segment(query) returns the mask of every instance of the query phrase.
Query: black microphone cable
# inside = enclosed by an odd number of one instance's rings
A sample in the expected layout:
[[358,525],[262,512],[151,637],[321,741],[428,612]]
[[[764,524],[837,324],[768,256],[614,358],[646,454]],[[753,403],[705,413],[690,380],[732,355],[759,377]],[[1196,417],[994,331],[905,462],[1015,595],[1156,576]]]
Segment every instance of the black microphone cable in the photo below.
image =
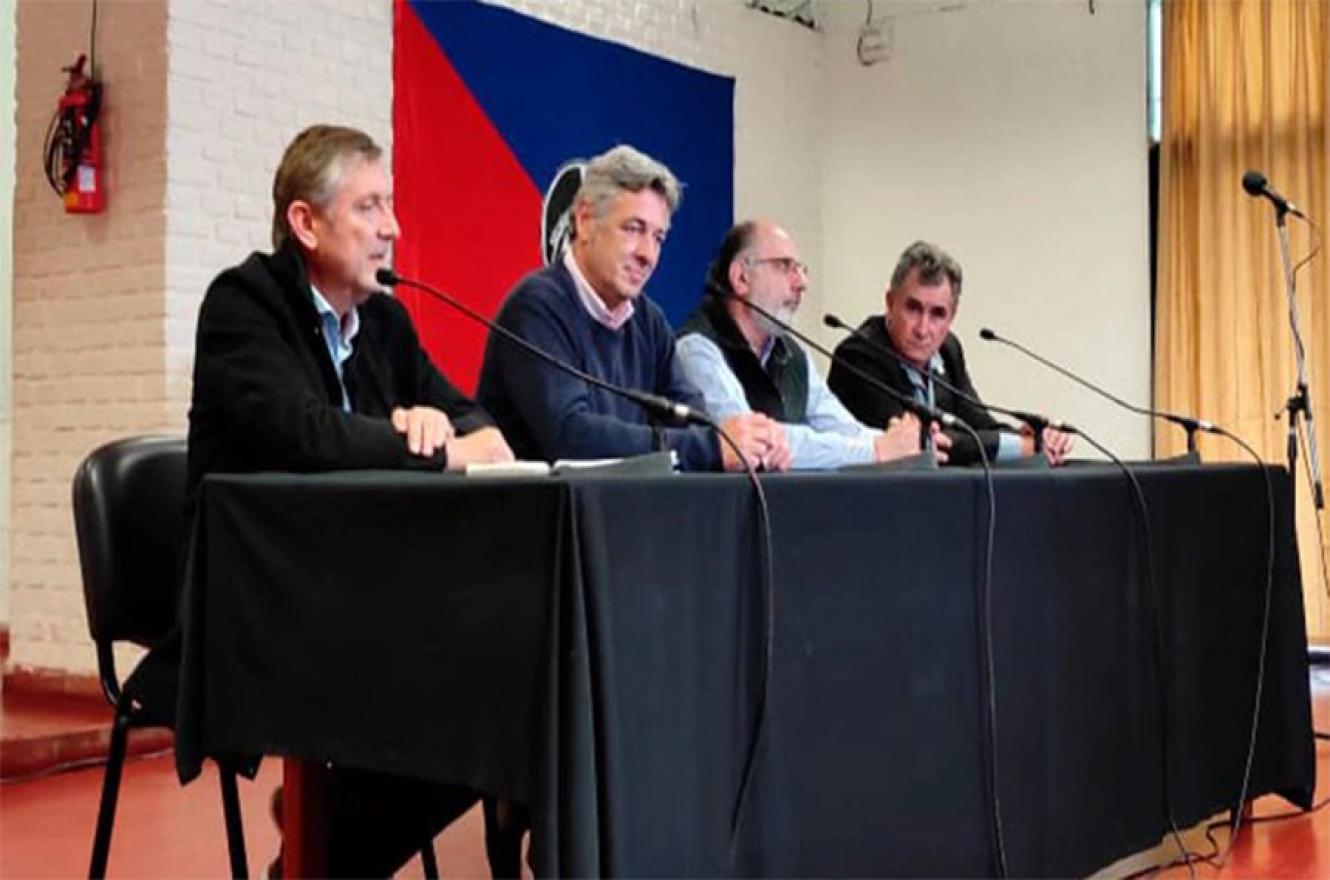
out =
[[837,357],[833,352],[760,306],[709,280],[706,286],[711,294],[739,302],[834,363],[839,363],[867,384],[901,402],[905,409],[923,419],[939,422],[949,427],[959,427],[972,438],[978,450],[983,471],[987,505],[983,526],[982,572],[979,590],[979,604],[981,651],[981,689],[984,709],[986,781],[990,795],[990,835],[999,877],[1007,877],[1008,873],[1000,794],[998,787],[997,739],[998,733],[992,615],[992,581],[996,510],[994,482],[991,464],[981,438],[971,426],[956,416],[919,402],[882,382],[857,366]]
[[1143,546],[1146,588],[1151,612],[1160,719],[1162,785],[1165,810],[1170,832],[1194,880],[1193,856],[1187,848],[1177,821],[1172,796],[1172,782],[1169,709],[1166,688],[1165,656],[1162,617],[1162,604],[1156,580],[1152,532],[1148,505],[1142,488],[1134,471],[1114,453],[1082,430],[1079,435],[1114,464],[1127,478]]
[[[1316,508],[1313,503],[1312,516],[1316,527],[1317,543],[1319,560],[1323,582],[1323,589],[1330,597],[1330,567],[1327,563],[1327,546],[1323,526],[1323,519],[1324,511]],[[1300,458],[1302,462],[1303,471],[1313,497],[1315,493],[1315,477],[1311,469],[1310,457],[1308,453],[1308,444],[1305,425],[1299,425],[1299,441],[1302,447],[1302,454]],[[1296,493],[1296,484],[1293,489]]]
[[[1008,345],[1064,376],[1134,413],[1164,419],[1187,429],[1189,444],[1194,450],[1194,432],[1198,430],[1228,438],[1252,456],[1264,478],[1268,526],[1265,585],[1253,713],[1242,781],[1240,785],[1230,850],[1240,826],[1241,806],[1246,800],[1259,725],[1268,642],[1269,613],[1272,596],[1275,546],[1275,516],[1272,480],[1264,461],[1254,449],[1236,434],[1212,422],[1134,405],[1059,366],[1016,342],[1001,337],[987,327],[980,330],[981,339]],[[1150,560],[1150,590],[1155,607],[1156,648],[1161,677],[1160,688],[1162,714],[1167,715],[1167,704],[1163,681],[1163,637],[1160,617],[1162,606],[1153,572],[1153,553],[1147,506],[1139,482],[1129,468],[1099,444],[1086,437],[1096,449],[1111,457],[1129,478],[1139,503]],[[1169,788],[1167,722],[1164,718],[1165,795],[1172,833],[1191,871],[1191,857],[1182,842],[1174,815]],[[1226,850],[1219,863],[1221,867],[1229,854]]]
[[579,369],[556,358],[511,330],[485,317],[456,298],[424,282],[404,277],[387,268],[379,268],[375,279],[385,286],[403,285],[423,291],[498,334],[506,341],[588,384],[604,389],[633,401],[651,413],[669,422],[700,425],[713,430],[733,451],[743,467],[757,498],[760,521],[759,539],[761,543],[764,608],[764,621],[761,654],[759,701],[731,816],[730,851],[734,851],[741,817],[755,771],[757,753],[764,729],[769,697],[774,638],[774,570],[769,507],[763,487],[754,466],[730,434],[707,413],[660,396],[614,384]]
[[[1327,562],[1327,548],[1323,526],[1323,509],[1317,507],[1313,503],[1313,518],[1316,526],[1318,551],[1322,577],[1323,590],[1330,596],[1330,566]],[[1317,494],[1317,485],[1311,468],[1310,453],[1310,444],[1305,425],[1300,424],[1297,440],[1301,448],[1303,469],[1314,501]],[[1322,250],[1323,241],[1319,226],[1308,217],[1300,213],[1294,214],[1306,223],[1315,236],[1315,244],[1306,255],[1292,268],[1295,290],[1297,274]],[[1292,324],[1292,335],[1299,357],[1305,357],[1305,349],[1303,340],[1295,324]],[[1282,409],[1275,418],[1282,414]]]
[[733,439],[716,423],[715,430],[732,449],[744,467],[757,499],[760,522],[764,609],[762,664],[760,671],[759,704],[755,711],[755,720],[746,750],[737,791],[731,813],[729,849],[730,857],[734,859],[745,806],[756,771],[756,762],[764,731],[769,699],[771,672],[774,663],[775,615],[773,543],[769,508],[763,487],[756,470]]
[[[1273,483],[1267,465],[1258,453],[1239,436],[1220,427],[1218,431],[1243,449],[1255,460],[1264,479],[1268,520],[1268,532],[1266,582],[1264,590],[1253,711],[1241,784],[1232,812],[1231,831],[1228,846],[1218,858],[1216,867],[1222,868],[1236,843],[1242,822],[1242,817],[1248,793],[1261,714],[1265,670],[1267,661],[1269,624],[1273,589],[1276,529]],[[1290,491],[1296,491],[1296,482],[1290,477]]]
[[[928,375],[931,380],[972,405],[1006,415],[1028,425],[1033,432],[1037,453],[1042,445],[1041,437],[1043,429],[1050,427],[1073,435],[1079,433],[1073,425],[1051,419],[1041,414],[1008,408],[983,401],[946,380],[938,372],[928,371]],[[861,330],[848,324],[833,313],[825,313],[822,321],[828,327],[845,331],[872,346],[875,350],[886,354],[902,366],[914,369],[898,352],[873,340]]]
[[750,300],[739,296],[713,281],[708,281],[706,286],[709,293],[721,299],[732,299],[766,319],[771,325],[792,336],[835,363],[839,363],[869,385],[898,401],[905,410],[915,415],[923,422],[936,421],[947,427],[968,427],[955,415],[921,402],[880,381],[855,365],[847,362],[796,328]]
[[[1171,835],[1182,854],[1190,875],[1194,878],[1193,858],[1181,835],[1172,798],[1172,778],[1170,738],[1169,702],[1167,698],[1164,641],[1162,618],[1162,602],[1155,577],[1153,539],[1148,504],[1137,477],[1130,467],[1106,447],[1082,431],[1080,435],[1097,450],[1108,458],[1127,478],[1142,534],[1146,587],[1151,613],[1160,715],[1162,785],[1165,809]],[[1006,344],[1053,370],[1135,412],[1159,417],[1171,421],[1174,414],[1156,413],[1129,404],[1024,347],[998,335],[988,328],[981,328],[980,339]],[[1198,429],[1210,431],[1215,426],[1190,419]]]

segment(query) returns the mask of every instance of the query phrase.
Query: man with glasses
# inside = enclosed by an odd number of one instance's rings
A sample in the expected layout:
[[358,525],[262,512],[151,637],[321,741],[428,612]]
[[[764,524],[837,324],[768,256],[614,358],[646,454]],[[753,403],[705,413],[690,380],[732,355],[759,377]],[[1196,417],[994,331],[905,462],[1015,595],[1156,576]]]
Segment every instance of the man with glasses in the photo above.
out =
[[918,453],[921,447],[920,423],[913,415],[899,414],[881,422],[885,431],[861,425],[842,405],[809,362],[808,353],[761,312],[788,324],[799,306],[808,283],[808,268],[800,259],[793,238],[769,221],[749,220],[728,231],[708,272],[707,290],[700,304],[680,328],[676,349],[686,377],[702,391],[708,411],[720,418],[751,412],[762,413],[783,426],[791,451],[792,469],[824,469],[886,461]]
[[[905,394],[957,416],[976,429],[990,460],[1012,460],[1035,455],[1034,436],[1027,427],[1018,432],[1001,423],[975,401],[979,399],[968,373],[960,341],[950,331],[959,304],[962,282],[961,268],[954,258],[934,244],[917,240],[901,254],[885,295],[886,314],[867,317],[856,335],[848,337],[836,350],[837,360],[829,374],[828,384],[860,420],[888,419],[903,411],[900,402],[862,379],[850,366]],[[1042,435],[1044,455],[1052,465],[1061,464],[1072,447],[1072,435],[1047,427]],[[950,432],[952,464],[968,464],[978,461],[979,451],[968,434]],[[966,394],[961,397],[933,380],[937,375]]]

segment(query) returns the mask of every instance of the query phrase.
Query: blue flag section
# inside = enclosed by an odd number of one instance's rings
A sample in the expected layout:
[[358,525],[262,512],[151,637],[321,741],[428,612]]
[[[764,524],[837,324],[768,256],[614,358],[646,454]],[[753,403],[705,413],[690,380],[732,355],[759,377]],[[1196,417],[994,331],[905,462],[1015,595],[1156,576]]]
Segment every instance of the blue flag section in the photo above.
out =
[[[491,314],[510,285],[541,262],[543,228],[552,228],[540,200],[551,191],[557,173],[571,161],[589,158],[617,144],[631,144],[668,165],[684,184],[684,198],[648,292],[676,324],[699,299],[706,267],[733,216],[733,79],[703,72],[618,44],[592,38],[511,11],[473,2],[398,1],[395,31],[394,165],[404,238],[397,256],[400,271],[444,284],[463,299]],[[406,296],[430,353],[466,387],[472,382],[480,347],[457,339],[474,331]]]

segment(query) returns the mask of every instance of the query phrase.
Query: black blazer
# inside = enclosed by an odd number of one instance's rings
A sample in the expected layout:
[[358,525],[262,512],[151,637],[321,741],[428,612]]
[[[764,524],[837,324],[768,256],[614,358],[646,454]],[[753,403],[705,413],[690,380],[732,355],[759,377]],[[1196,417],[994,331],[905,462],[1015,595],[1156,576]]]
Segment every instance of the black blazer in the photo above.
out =
[[[847,408],[861,421],[873,427],[883,428],[888,420],[905,412],[902,403],[855,375],[846,365],[856,368],[908,397],[914,397],[914,387],[901,364],[882,349],[895,350],[882,315],[868,317],[858,329],[867,339],[851,334],[835,350],[836,357],[828,376],[828,385]],[[934,382],[935,406],[954,415],[976,429],[991,462],[997,454],[1000,433],[1013,430],[992,416],[986,409],[958,396],[948,389]],[[950,332],[939,350],[944,365],[943,379],[976,400],[980,399],[968,374],[960,341]],[[960,430],[946,429],[952,444],[949,460],[951,464],[971,464],[980,459],[972,437]]]
[[353,413],[344,412],[336,372],[324,341],[303,261],[290,243],[271,255],[254,253],[241,266],[224,271],[210,285],[199,312],[188,437],[188,488],[191,510],[199,482],[206,473],[272,470],[303,472],[343,469],[441,469],[447,462],[441,449],[429,460],[412,454],[388,420],[394,407],[433,406],[446,413],[461,435],[492,423],[487,414],[443,377],[423,350],[404,306],[386,294],[375,294],[359,307],[360,329],[343,370]]

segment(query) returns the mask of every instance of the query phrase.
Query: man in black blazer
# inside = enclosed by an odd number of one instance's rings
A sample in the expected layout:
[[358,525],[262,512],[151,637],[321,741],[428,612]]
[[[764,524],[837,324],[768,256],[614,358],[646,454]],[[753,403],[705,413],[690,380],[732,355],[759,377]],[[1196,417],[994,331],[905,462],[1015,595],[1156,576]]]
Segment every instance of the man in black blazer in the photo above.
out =
[[[332,126],[315,126],[300,133],[288,147],[274,178],[273,254],[252,254],[242,265],[222,272],[207,290],[198,319],[188,450],[188,486],[191,512],[201,479],[209,473],[272,470],[307,472],[348,469],[461,469],[468,463],[512,460],[510,448],[485,411],[458,391],[430,362],[402,305],[379,289],[374,272],[389,265],[393,243],[400,231],[392,206],[391,181],[381,161],[381,149],[363,132]],[[328,876],[388,876],[478,799],[476,791],[359,770],[332,768],[325,801]],[[345,542],[329,541],[331,558],[352,551]]]
[[511,459],[507,444],[483,409],[460,393],[429,361],[401,304],[381,291],[374,272],[387,265],[400,230],[392,208],[391,182],[380,160],[381,149],[364,133],[334,126],[315,126],[299,134],[286,151],[274,181],[273,254],[253,254],[239,266],[222,272],[207,290],[198,318],[189,437],[189,488],[192,495],[204,473],[270,470],[305,471],[370,468],[460,469],[469,462]]
[[[958,262],[938,246],[920,240],[909,246],[899,259],[886,292],[886,315],[869,316],[859,327],[859,335],[850,335],[838,347],[828,379],[829,387],[861,422],[880,425],[904,412],[900,402],[853,373],[850,366],[905,394],[956,416],[975,428],[990,460],[1009,460],[1035,454],[1034,436],[1028,428],[1015,429],[998,421],[986,410],[932,380],[936,374],[974,400],[980,400],[967,371],[961,342],[949,331],[958,309],[963,276]],[[950,428],[946,431],[952,442],[949,461],[955,465],[978,462],[979,452],[969,434]],[[1061,464],[1071,447],[1072,436],[1052,428],[1045,428],[1042,438],[1045,455],[1051,464]],[[894,351],[904,363],[891,356]]]

